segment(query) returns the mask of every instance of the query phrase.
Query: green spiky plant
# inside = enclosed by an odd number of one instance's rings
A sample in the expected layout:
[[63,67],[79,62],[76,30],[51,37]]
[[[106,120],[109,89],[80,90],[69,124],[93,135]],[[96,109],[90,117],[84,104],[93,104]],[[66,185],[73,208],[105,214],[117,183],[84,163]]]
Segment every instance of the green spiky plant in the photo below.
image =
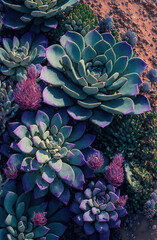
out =
[[[112,159],[115,153],[123,153],[128,164],[125,163],[126,177],[127,180],[126,185],[127,192],[129,199],[130,204],[135,211],[138,209],[142,210],[144,205],[150,194],[153,188],[154,184],[157,179],[157,167],[156,163],[157,159],[157,152],[156,154],[157,145],[156,141],[157,135],[156,120],[157,114],[154,110],[150,112],[140,115],[120,116],[114,119],[110,126],[107,127],[103,130],[95,127],[95,128],[91,125],[88,130],[91,131],[91,129],[96,136],[95,147],[101,149],[105,155]],[[134,194],[134,198],[130,197]]]
[[88,5],[84,3],[81,3],[74,7],[74,9],[68,14],[60,14],[58,18],[58,20],[59,24],[58,29],[51,31],[49,34],[50,38],[53,35],[56,40],[58,41],[62,35],[63,36],[68,30],[71,31],[75,31],[80,33],[84,36],[91,30],[95,29],[98,24],[98,19],[96,15],[94,13],[92,9]]

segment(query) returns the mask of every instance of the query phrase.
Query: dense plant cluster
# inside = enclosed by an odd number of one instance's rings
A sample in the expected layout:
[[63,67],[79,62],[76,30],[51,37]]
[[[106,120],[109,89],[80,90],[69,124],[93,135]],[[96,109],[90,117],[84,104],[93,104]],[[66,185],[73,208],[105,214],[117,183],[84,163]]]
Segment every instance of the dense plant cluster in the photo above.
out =
[[[76,238],[75,226],[85,235],[85,239],[94,240],[110,240],[112,228],[119,228],[123,217],[127,214],[130,205],[133,211],[141,210],[152,217],[156,214],[156,206],[157,198],[154,189],[154,183],[157,179],[156,130],[156,112],[151,110],[150,103],[146,96],[139,94],[139,90],[143,83],[141,77],[147,66],[143,60],[133,56],[133,48],[137,39],[132,32],[127,32],[121,41],[118,37],[118,31],[114,29],[112,16],[108,16],[98,22],[98,18],[87,4],[74,0],[1,0],[6,11],[2,21],[3,25],[1,31],[7,27],[17,31],[17,36],[12,36],[12,31],[8,38],[3,37],[0,52],[0,59],[2,79],[0,83],[0,155],[1,160],[0,179],[0,240],[57,240],[63,237],[68,224],[72,231],[72,239],[69,234],[67,239],[71,240]],[[147,75],[150,84],[156,82],[156,69],[151,69]]]
[[13,91],[11,85],[5,83],[0,81],[0,136],[5,130],[6,126],[6,122],[13,117],[16,113],[19,107],[18,104],[15,103],[13,95]]

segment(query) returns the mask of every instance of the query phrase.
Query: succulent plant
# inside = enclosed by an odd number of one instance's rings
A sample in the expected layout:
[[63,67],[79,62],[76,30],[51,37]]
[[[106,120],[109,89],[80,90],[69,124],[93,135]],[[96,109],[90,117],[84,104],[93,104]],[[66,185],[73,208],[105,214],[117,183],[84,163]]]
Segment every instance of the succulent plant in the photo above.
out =
[[124,157],[120,154],[116,154],[113,158],[113,159],[109,166],[108,165],[105,171],[105,177],[108,181],[108,182],[117,187],[118,186],[119,186],[123,183],[124,179],[124,173],[123,169]]
[[148,79],[149,79],[151,83],[153,83],[157,81],[157,69],[152,69],[154,68],[150,69],[148,73],[146,75]]
[[65,29],[70,31],[74,31],[78,32],[84,36],[91,30],[95,29],[98,23],[98,19],[94,14],[93,10],[87,4],[83,3],[82,4],[78,4],[68,16],[67,16],[65,21],[64,24]]
[[66,228],[65,224],[70,218],[69,212],[67,208],[61,208],[61,203],[56,199],[52,199],[50,200],[41,198],[41,199],[36,200],[32,197],[31,192],[27,193],[23,193],[20,184],[17,185],[14,181],[10,181],[4,185],[0,194],[0,212],[1,216],[0,227],[0,239],[11,240],[18,240],[22,239],[29,240],[27,239],[36,240],[52,240],[59,239],[63,234]]
[[15,80],[20,81],[25,78],[26,78],[27,68],[28,67],[32,64],[36,65],[41,63],[45,58],[45,49],[47,46],[47,40],[45,36],[41,34],[35,37],[33,33],[29,32],[22,36],[20,40],[16,37],[15,36],[12,40],[8,38],[4,38],[2,39],[3,45],[4,48],[0,48],[0,60],[1,60],[3,64],[0,70],[4,75],[9,76],[14,78]]
[[28,79],[24,79],[20,82],[16,84],[16,87],[13,92],[15,101],[19,106],[22,109],[36,109],[40,107],[41,99],[42,95],[40,86],[36,83],[37,75],[37,74],[36,70],[32,67],[28,67],[27,78]]
[[[81,166],[86,162],[83,154],[81,151],[89,146],[94,140],[95,136],[90,134],[84,134],[86,128],[85,123],[80,123],[73,127],[67,125],[69,119],[66,111],[60,111],[59,113],[53,114],[53,109],[49,108],[42,111],[38,110],[36,114],[30,111],[25,111],[23,114],[21,119],[22,123],[18,122],[8,123],[8,129],[10,136],[15,140],[10,145],[13,150],[13,154],[11,154],[7,163],[10,167],[10,165],[24,172],[23,183],[25,193],[34,189],[34,194],[35,198],[43,196],[50,190],[53,195],[57,197],[66,204],[68,203],[70,197],[70,193],[68,186],[78,189],[82,189],[84,182],[84,175]],[[6,147],[2,144],[1,148],[1,152],[4,153]]]
[[112,30],[113,26],[113,18],[109,16],[106,16],[106,18],[100,20],[98,29],[100,33],[110,32]]
[[152,219],[153,217],[157,215],[157,191],[153,191],[155,192],[151,193],[151,199],[146,202],[145,208],[145,212],[146,216],[148,219]]
[[144,90],[142,91],[146,93],[150,91],[151,87],[151,83],[152,82],[148,81],[144,83],[143,84],[142,89]]
[[[144,210],[145,202],[149,199],[150,195],[153,190],[155,179],[153,172],[149,168],[149,166],[145,166],[141,164],[131,163],[133,162],[130,163],[126,161],[124,164],[125,168],[126,183],[127,183],[126,187],[126,191],[128,195],[129,203],[132,209],[135,211],[139,210],[142,211]],[[157,175],[157,170],[155,174]],[[131,197],[134,196],[134,198]]]
[[39,31],[47,32],[52,28],[56,28],[58,24],[57,19],[54,18],[59,14],[59,13],[64,11],[68,11],[80,1],[76,0],[21,0],[20,2],[14,3],[13,1],[7,0],[2,0],[2,3],[6,5],[8,7],[12,9],[12,11],[10,11],[5,15],[3,19],[4,25],[10,28],[15,29],[19,29],[24,28],[27,24],[31,24],[32,25],[31,30],[36,32],[37,33],[41,32]]
[[110,233],[110,228],[115,228],[120,227],[121,222],[120,218],[125,216],[127,213],[126,209],[122,206],[119,205],[120,195],[120,190],[116,189],[113,185],[107,185],[100,179],[95,183],[94,181],[90,182],[88,188],[86,188],[84,192],[79,192],[75,194],[75,200],[72,204],[70,209],[75,215],[73,219],[79,225],[84,227],[84,230],[87,235],[92,235],[96,232],[98,232],[100,238],[93,238],[96,239],[101,239],[108,240]]
[[154,110],[151,111],[140,115],[117,116],[117,118],[114,118],[113,122],[108,126],[102,130],[97,127],[94,128],[93,125],[89,126],[88,131],[96,135],[95,148],[100,149],[103,153],[105,155],[112,159],[115,153],[123,153],[125,158],[131,161],[137,159],[144,161],[146,161],[151,158],[151,160],[154,156],[150,157],[150,153],[153,153],[155,149],[155,140],[157,136],[157,133],[155,133],[155,120],[157,116],[157,112]]
[[121,36],[122,41],[126,41],[130,44],[131,44],[133,48],[136,44],[137,42],[136,34],[135,33],[130,31],[130,30],[125,31],[127,32],[123,32],[122,31]]
[[49,85],[43,90],[43,100],[46,104],[58,107],[70,107],[66,110],[70,116],[76,120],[85,120],[90,119],[95,124],[104,127],[110,124],[113,118],[113,114],[130,114],[128,113],[140,114],[151,109],[148,99],[144,96],[138,95],[139,91],[138,88],[142,83],[141,79],[139,75],[146,69],[146,63],[139,58],[132,58],[132,47],[125,42],[115,43],[115,39],[111,34],[107,33],[101,35],[95,30],[91,30],[84,38],[80,33],[69,31],[61,37],[60,41],[61,45],[55,44],[47,48],[47,52],[46,53],[50,66],[46,66],[42,69],[40,78]]
[[19,107],[14,101],[13,92],[11,85],[7,84],[7,86],[5,82],[1,82],[0,80],[0,136],[5,130],[6,124],[6,122],[14,116],[17,111]]

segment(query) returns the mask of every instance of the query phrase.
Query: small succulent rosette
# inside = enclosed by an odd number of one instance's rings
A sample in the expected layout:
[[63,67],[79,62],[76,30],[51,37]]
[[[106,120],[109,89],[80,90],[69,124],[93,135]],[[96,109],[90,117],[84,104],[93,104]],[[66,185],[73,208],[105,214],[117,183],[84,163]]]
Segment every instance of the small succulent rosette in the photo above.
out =
[[13,78],[17,81],[20,81],[26,78],[27,71],[27,67],[28,67],[32,64],[36,69],[40,69],[41,72],[41,64],[45,58],[46,53],[46,49],[48,42],[47,38],[42,34],[39,35],[35,37],[33,33],[29,32],[23,35],[20,40],[15,36],[14,36],[13,40],[9,38],[2,38],[3,48],[0,48],[0,59],[2,62],[2,66],[0,70],[3,75],[9,76]]
[[[69,120],[68,114],[64,110],[54,114],[52,108],[45,108],[45,110],[38,110],[36,114],[30,111],[25,111],[22,116],[21,122],[8,123],[8,129],[10,136],[14,139],[10,146],[13,152],[8,160],[8,164],[24,172],[23,181],[23,186],[26,193],[34,189],[34,195],[36,199],[47,194],[49,191],[67,205],[70,198],[70,187],[82,190],[85,179],[84,174],[81,168],[85,163],[85,159],[81,150],[86,149],[94,140],[96,136],[89,134],[84,134],[86,127],[86,123],[80,123],[74,126],[74,127],[67,125]],[[1,146],[1,151],[4,155],[8,148],[5,144]]]
[[10,28],[15,29],[20,29],[26,27],[26,25],[30,24],[32,25],[31,30],[36,32],[37,33],[41,32],[39,31],[47,32],[51,29],[56,28],[58,24],[58,22],[56,18],[55,17],[60,13],[64,11],[68,11],[80,1],[78,0],[23,0],[15,2],[16,1],[10,0],[1,0],[3,4],[10,8],[11,10],[12,11],[8,11],[6,15],[4,16],[3,21],[4,25]]
[[107,185],[101,179],[96,182],[91,181],[88,186],[83,193],[81,192],[76,193],[74,202],[72,204],[70,209],[75,215],[73,219],[77,224],[83,227],[86,234],[90,236],[94,235],[96,237],[93,239],[105,240],[109,240],[110,232],[110,228],[115,228],[120,227],[121,222],[120,218],[124,217],[127,213],[126,209],[120,203],[120,190],[115,188],[113,185]]
[[0,213],[1,217],[0,222],[0,239],[7,240],[21,240],[25,239],[36,240],[58,240],[63,234],[66,229],[66,224],[70,219],[70,214],[68,209],[62,206],[62,204],[55,197],[50,200],[42,198],[37,200],[35,200],[31,194],[31,192],[27,193],[23,193],[20,184],[14,181],[10,181],[4,185],[0,194]]
[[41,74],[40,78],[49,85],[43,90],[43,101],[47,104],[57,107],[68,107],[67,111],[70,116],[76,120],[85,120],[89,119],[95,124],[101,127],[105,127],[111,123],[114,115],[119,114],[140,114],[151,109],[148,99],[144,96],[139,94],[139,87],[141,86],[142,82],[140,75],[145,69],[147,65],[141,58],[133,58],[133,51],[131,46],[126,42],[120,42],[116,43],[115,38],[109,33],[100,34],[96,30],[92,30],[83,37],[82,35],[76,32],[69,31],[61,37],[60,44],[55,44],[47,48],[46,54],[48,62],[52,66],[46,66],[42,68]]

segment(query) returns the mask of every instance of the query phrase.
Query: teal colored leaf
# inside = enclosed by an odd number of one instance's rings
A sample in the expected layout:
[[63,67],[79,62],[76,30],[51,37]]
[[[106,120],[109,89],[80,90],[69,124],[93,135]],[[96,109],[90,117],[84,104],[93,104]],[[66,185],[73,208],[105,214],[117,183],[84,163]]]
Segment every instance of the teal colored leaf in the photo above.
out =
[[57,178],[55,178],[55,179],[50,185],[50,190],[52,194],[58,198],[60,197],[64,190],[64,186],[62,182],[62,181]]
[[44,103],[45,103],[52,106],[57,107],[63,107],[70,106],[74,103],[73,102],[69,96],[66,93],[65,94],[63,90],[51,87],[46,87],[43,92],[43,99]]
[[63,56],[67,54],[66,53],[63,48],[59,45],[57,44],[55,44],[47,48],[46,53],[47,60],[48,60],[51,65],[52,66],[58,70],[62,72],[63,72],[63,66],[61,65],[61,61]]
[[85,37],[84,39],[85,39],[86,46],[92,46],[92,47],[98,42],[103,39],[101,34],[99,33],[97,32],[99,31],[93,30],[89,32],[88,32]]
[[4,204],[5,211],[9,214],[13,215],[15,214],[14,211],[14,205],[16,202],[18,195],[16,193],[12,192],[8,192],[6,196],[5,195]]
[[65,181],[67,181],[65,182],[69,185],[72,185],[74,181],[75,177],[75,174],[73,170],[70,165],[67,165],[69,164],[63,162],[62,164],[62,168],[58,173],[59,177]]
[[70,58],[74,63],[78,63],[81,59],[81,52],[77,44],[76,43],[69,40],[67,40],[65,45],[65,49]]
[[69,40],[75,42],[78,46],[81,51],[82,52],[85,46],[84,37],[83,39],[82,35],[76,32],[71,31],[67,31],[66,34],[61,37],[60,42],[64,49],[65,47],[65,45],[68,39]]

